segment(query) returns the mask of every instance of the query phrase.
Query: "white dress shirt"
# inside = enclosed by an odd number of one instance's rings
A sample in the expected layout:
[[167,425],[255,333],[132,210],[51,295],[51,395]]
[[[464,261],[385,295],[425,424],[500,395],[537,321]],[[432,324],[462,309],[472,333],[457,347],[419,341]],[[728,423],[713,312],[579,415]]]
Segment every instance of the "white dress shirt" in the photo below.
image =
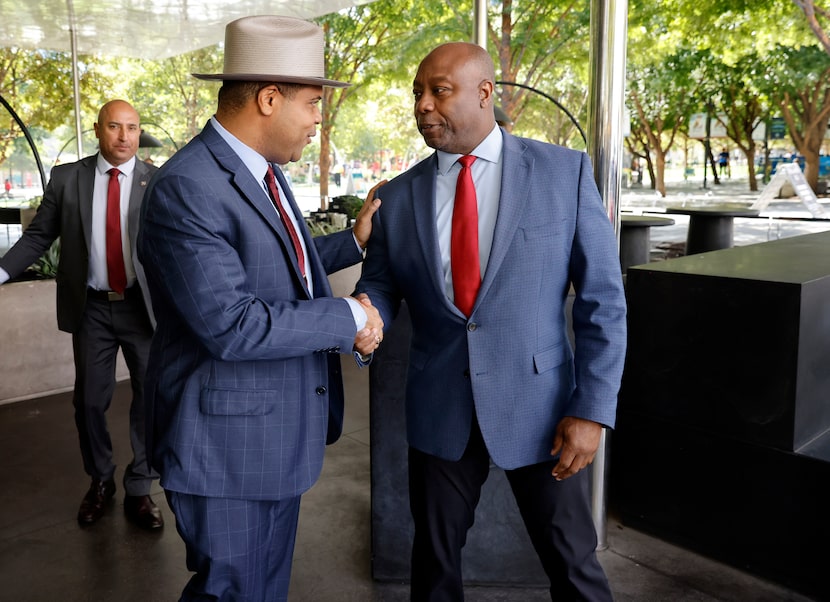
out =
[[108,280],[108,274],[106,252],[106,234],[107,200],[110,175],[107,170],[115,167],[121,172],[119,176],[120,196],[120,219],[122,251],[124,260],[128,288],[134,284],[136,279],[131,253],[128,218],[130,193],[132,185],[136,159],[135,155],[126,162],[118,166],[111,165],[98,153],[94,179],[91,232],[91,240],[89,258],[88,286],[97,290],[107,291],[112,290]]

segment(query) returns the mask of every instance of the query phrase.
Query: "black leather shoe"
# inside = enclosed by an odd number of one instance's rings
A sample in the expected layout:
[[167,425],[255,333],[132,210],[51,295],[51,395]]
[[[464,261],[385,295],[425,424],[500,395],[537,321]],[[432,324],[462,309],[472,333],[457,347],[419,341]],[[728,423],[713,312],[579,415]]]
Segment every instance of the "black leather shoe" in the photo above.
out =
[[127,518],[140,527],[149,530],[160,529],[164,524],[160,509],[159,509],[148,494],[143,496],[125,496],[124,509]]
[[82,501],[78,513],[78,522],[81,524],[89,525],[94,523],[102,517],[106,509],[107,502],[111,500],[115,493],[116,489],[115,483],[112,479],[104,481],[97,479],[93,479],[89,489]]

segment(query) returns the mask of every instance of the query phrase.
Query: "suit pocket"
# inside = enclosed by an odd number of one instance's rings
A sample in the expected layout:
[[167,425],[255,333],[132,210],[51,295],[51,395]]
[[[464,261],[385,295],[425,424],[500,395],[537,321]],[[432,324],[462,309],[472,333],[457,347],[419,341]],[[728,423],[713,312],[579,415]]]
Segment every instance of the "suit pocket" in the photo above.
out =
[[568,355],[565,345],[558,345],[535,353],[533,357],[535,373],[543,373],[563,364],[568,359]]
[[537,223],[532,225],[524,226],[520,226],[525,240],[528,241],[537,240],[544,237],[554,237],[561,234],[564,230],[564,219],[560,220],[553,220],[547,221],[541,224]]
[[269,390],[223,389],[206,388],[202,390],[200,401],[200,409],[203,414],[231,416],[249,416],[270,414],[274,408],[273,400],[277,395],[277,391]]

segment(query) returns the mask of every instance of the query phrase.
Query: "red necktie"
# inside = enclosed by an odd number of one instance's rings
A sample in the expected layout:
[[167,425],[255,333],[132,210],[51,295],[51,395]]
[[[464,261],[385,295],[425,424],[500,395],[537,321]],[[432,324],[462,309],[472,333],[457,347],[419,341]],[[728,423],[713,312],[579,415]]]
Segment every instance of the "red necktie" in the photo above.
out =
[[481,280],[480,273],[478,234],[478,217],[476,195],[471,173],[471,166],[477,157],[470,155],[465,155],[458,159],[462,167],[458,177],[452,219],[451,242],[451,265],[455,305],[467,316],[471,314]]
[[278,211],[293,244],[297,258],[300,271],[304,279],[306,278],[304,255],[297,232],[285,209],[280,201],[280,196],[276,185],[274,171],[269,163],[266,175],[266,180],[270,193],[272,201]]
[[121,172],[114,167],[107,171],[110,175],[107,196],[106,231],[106,253],[109,285],[112,291],[123,295],[127,282],[122,247],[120,207],[120,189],[119,176]]

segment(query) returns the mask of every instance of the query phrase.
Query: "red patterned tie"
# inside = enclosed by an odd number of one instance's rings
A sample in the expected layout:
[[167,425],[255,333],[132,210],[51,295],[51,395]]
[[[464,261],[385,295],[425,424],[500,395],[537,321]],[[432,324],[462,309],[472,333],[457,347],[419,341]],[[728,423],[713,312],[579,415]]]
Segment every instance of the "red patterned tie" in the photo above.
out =
[[285,209],[280,201],[280,196],[276,185],[275,176],[271,164],[268,165],[266,176],[266,180],[272,201],[278,211],[293,244],[298,261],[299,268],[304,280],[306,277],[304,255],[297,232]]
[[114,167],[107,171],[110,175],[107,196],[106,231],[106,253],[109,285],[112,291],[123,295],[127,282],[122,247],[120,207],[120,189],[119,176],[121,172]]
[[451,265],[455,305],[468,317],[471,313],[481,281],[480,274],[478,234],[478,216],[476,195],[471,173],[471,166],[477,157],[470,155],[465,155],[458,159],[462,167],[458,177],[452,219],[451,242]]

